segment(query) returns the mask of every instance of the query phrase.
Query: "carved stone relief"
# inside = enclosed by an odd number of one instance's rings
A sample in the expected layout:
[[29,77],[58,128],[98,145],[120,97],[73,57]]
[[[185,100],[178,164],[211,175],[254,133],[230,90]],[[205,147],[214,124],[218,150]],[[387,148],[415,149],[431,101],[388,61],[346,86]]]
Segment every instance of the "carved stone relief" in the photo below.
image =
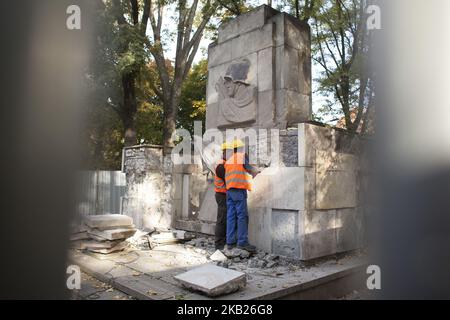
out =
[[250,67],[250,63],[248,59],[243,59],[229,65],[223,77],[220,77],[215,86],[216,89],[219,95],[219,112],[221,116],[218,125],[221,126],[232,125],[250,122],[256,120],[257,94],[257,88],[248,82],[248,75]]

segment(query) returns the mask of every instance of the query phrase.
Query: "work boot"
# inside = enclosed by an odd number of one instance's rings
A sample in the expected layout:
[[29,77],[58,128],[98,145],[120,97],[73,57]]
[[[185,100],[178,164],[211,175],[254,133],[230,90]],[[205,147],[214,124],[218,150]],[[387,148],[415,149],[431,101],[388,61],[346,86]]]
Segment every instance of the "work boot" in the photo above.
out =
[[245,250],[250,253],[255,253],[257,252],[257,248],[255,246],[249,244],[242,246],[238,245],[239,250],[240,249]]
[[231,250],[236,247],[236,244],[226,244],[225,249],[226,250],[228,251]]

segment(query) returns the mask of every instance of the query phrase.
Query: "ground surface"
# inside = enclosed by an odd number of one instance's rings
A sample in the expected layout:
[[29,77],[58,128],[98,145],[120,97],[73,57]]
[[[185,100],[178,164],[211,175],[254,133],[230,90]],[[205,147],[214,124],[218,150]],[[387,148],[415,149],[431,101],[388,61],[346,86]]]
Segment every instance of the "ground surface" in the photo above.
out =
[[349,274],[363,267],[365,262],[362,256],[351,256],[325,261],[308,267],[282,258],[260,252],[251,257],[243,256],[233,256],[240,252],[229,253],[230,257],[226,263],[210,261],[209,257],[215,250],[209,246],[210,242],[196,239],[199,245],[192,242],[185,244],[173,244],[155,247],[151,250],[144,250],[137,248],[129,248],[121,252],[106,255],[90,253],[75,250],[71,252],[71,260],[90,276],[84,275],[86,283],[82,284],[82,289],[77,293],[77,297],[87,299],[131,299],[129,298],[158,300],[173,299],[209,299],[198,293],[189,291],[181,287],[173,277],[192,268],[208,263],[218,264],[225,267],[246,273],[247,277],[247,285],[245,289],[219,298],[220,299],[273,299],[280,298],[288,294],[337,279]]
[[82,271],[81,278],[81,290],[73,290],[71,299],[76,300],[135,300],[134,298],[122,292],[115,289],[110,285],[95,278],[83,272]]

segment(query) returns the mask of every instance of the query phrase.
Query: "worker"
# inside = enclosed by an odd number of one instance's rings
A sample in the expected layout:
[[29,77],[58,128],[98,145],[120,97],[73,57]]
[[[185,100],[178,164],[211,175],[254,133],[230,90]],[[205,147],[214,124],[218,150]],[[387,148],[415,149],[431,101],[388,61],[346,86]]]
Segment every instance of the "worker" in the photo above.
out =
[[248,237],[248,221],[247,198],[247,191],[251,190],[252,177],[256,176],[260,172],[256,168],[250,165],[248,161],[248,157],[245,152],[245,145],[241,140],[236,139],[228,145],[226,161],[224,165],[225,169],[225,182],[227,191],[226,195],[227,207],[227,228],[226,237],[227,249],[232,249],[237,243],[237,247],[252,253],[256,252],[256,247],[249,244]]
[[218,208],[217,212],[217,216],[215,230],[215,246],[216,250],[223,250],[226,242],[227,208],[226,201],[226,193],[227,191],[225,183],[225,169],[224,164],[225,162],[226,152],[228,145],[226,142],[221,145],[222,155],[222,159],[220,159],[215,169],[214,185],[215,189],[215,197]]

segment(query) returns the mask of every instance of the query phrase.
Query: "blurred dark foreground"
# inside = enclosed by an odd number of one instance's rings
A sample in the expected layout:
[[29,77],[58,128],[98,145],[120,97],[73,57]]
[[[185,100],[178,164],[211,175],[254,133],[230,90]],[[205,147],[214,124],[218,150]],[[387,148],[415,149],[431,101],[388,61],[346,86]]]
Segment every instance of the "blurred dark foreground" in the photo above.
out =
[[[1,51],[2,70],[1,75],[1,161],[2,175],[0,237],[0,299],[62,299],[70,297],[66,288],[66,256],[69,223],[74,211],[74,173],[78,167],[80,143],[77,138],[83,124],[80,106],[84,105],[83,71],[93,53],[89,50],[96,33],[90,22],[91,7],[97,1],[21,0],[0,3],[2,17],[0,21],[3,44]],[[381,298],[450,298],[450,89],[450,53],[449,2],[442,0],[425,1],[400,0],[396,1],[373,1],[382,7],[382,30],[377,31],[375,46],[379,51],[375,54],[373,67],[377,70],[379,87],[377,107],[378,131],[375,161],[378,214],[368,227],[372,230],[370,248],[373,255],[371,261],[381,267]],[[66,29],[66,7],[77,3],[82,9],[82,30]]]

